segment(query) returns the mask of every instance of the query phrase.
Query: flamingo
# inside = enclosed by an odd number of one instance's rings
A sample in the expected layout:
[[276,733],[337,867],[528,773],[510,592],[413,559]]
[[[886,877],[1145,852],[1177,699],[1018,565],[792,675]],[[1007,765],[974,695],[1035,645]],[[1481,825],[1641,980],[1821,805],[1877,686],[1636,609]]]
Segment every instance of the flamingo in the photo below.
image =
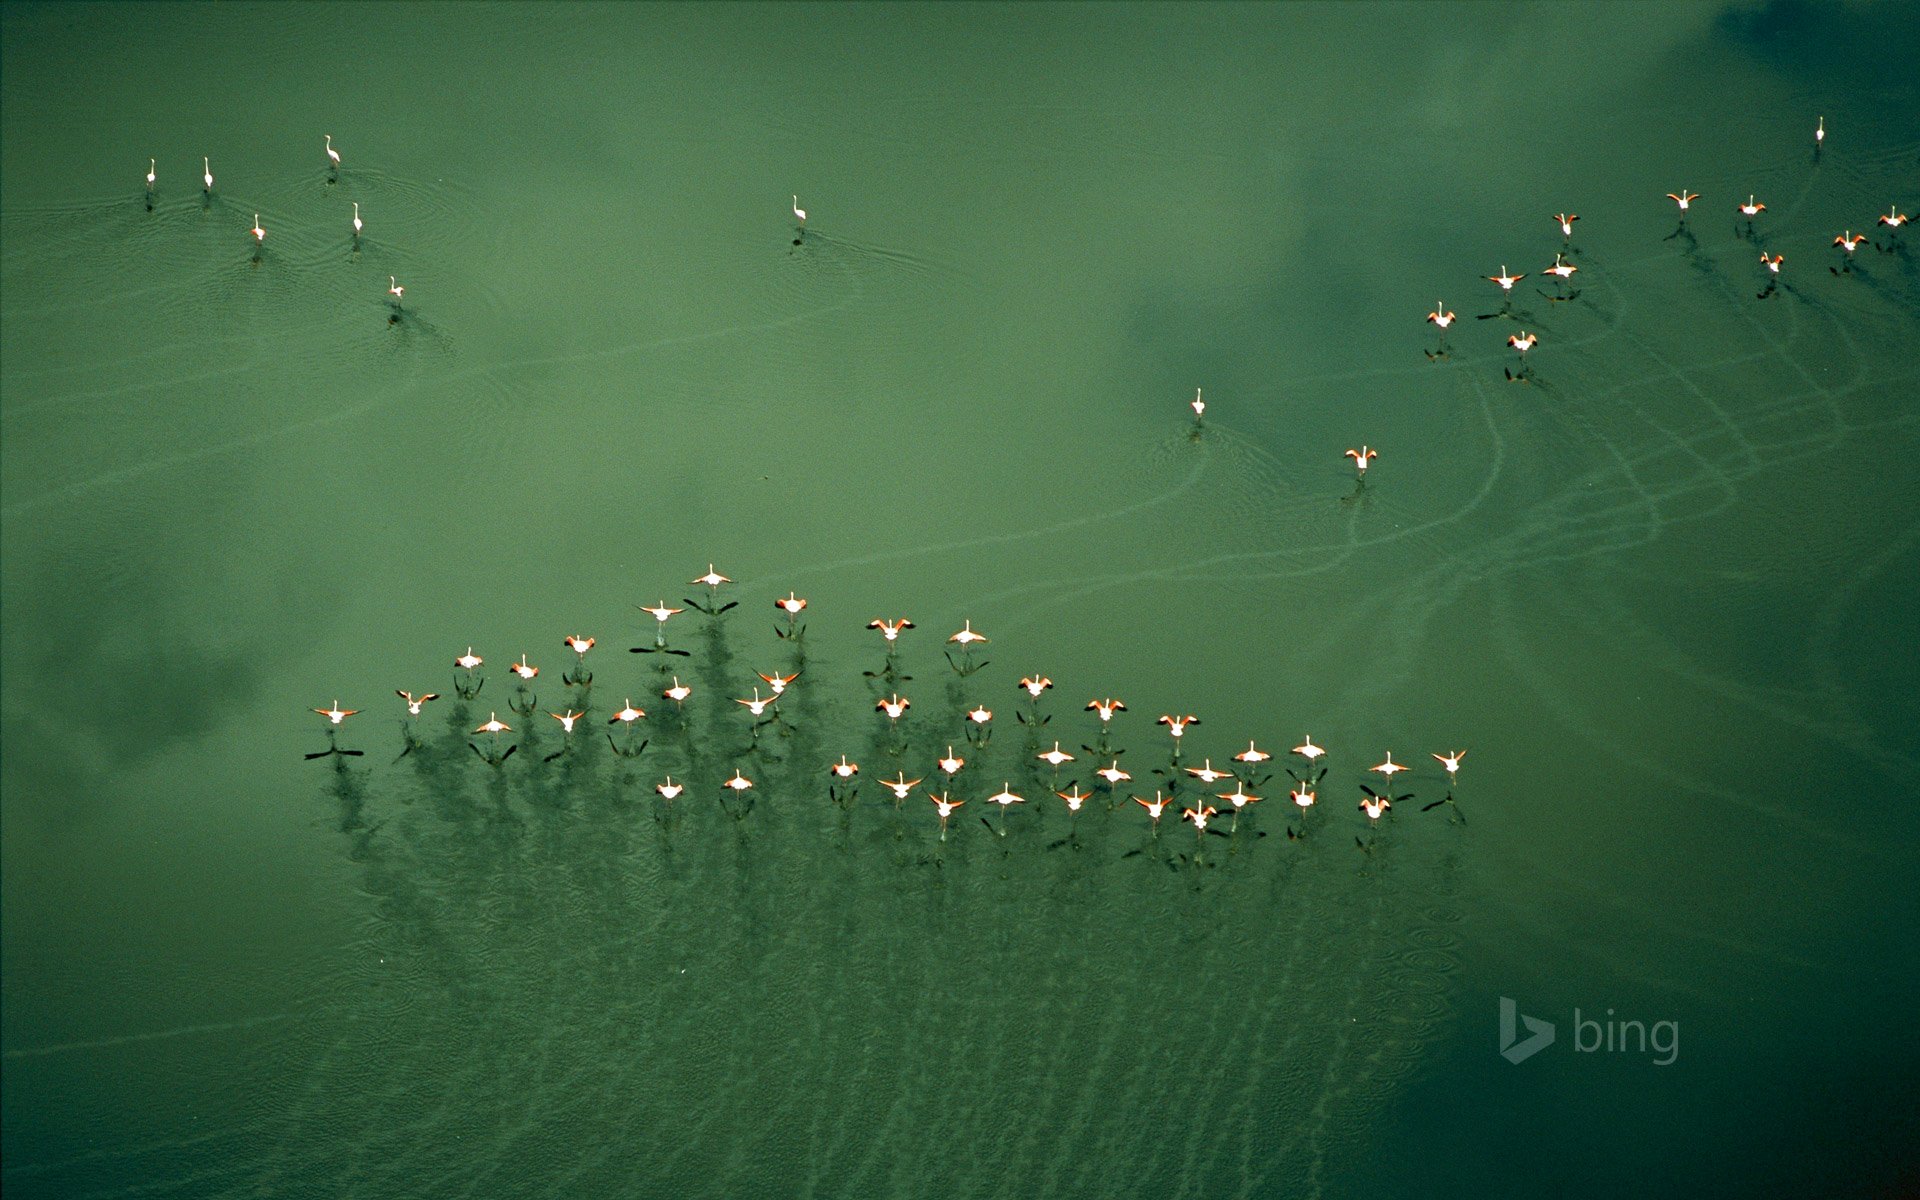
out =
[[1221,779],[1228,778],[1230,773],[1217,770],[1211,767],[1210,757],[1203,760],[1203,766],[1199,768],[1184,768],[1188,774],[1199,779],[1204,784],[1211,785]]
[[352,223],[355,239],[359,238],[363,229],[363,223],[360,215],[358,202],[353,202],[354,215]]
[[1196,425],[1200,423],[1203,417],[1206,406],[1202,397],[1202,388],[1196,388],[1196,397],[1189,403],[1194,412]]
[[556,713],[549,711],[547,715],[559,722],[565,734],[571,734],[574,730],[575,723],[585,714],[569,709],[563,713]]
[[250,231],[255,238],[257,244],[263,244],[265,233],[264,229],[260,226],[259,215],[256,211],[253,225]]
[[422,712],[422,706],[426,703],[439,698],[439,694],[429,692],[418,696],[403,690],[396,690],[396,694],[405,701],[409,716],[419,716]]
[[337,699],[332,702],[332,707],[326,709],[314,708],[312,712],[328,717],[330,725],[337,727],[343,724],[345,718],[357,714],[360,710],[343,710],[339,708]]
[[390,274],[390,285],[387,293],[393,298],[391,302],[397,311],[401,307],[405,287],[397,284],[397,278]]
[[1382,774],[1390,786],[1392,777],[1396,774],[1409,769],[1405,765],[1394,763],[1389,752],[1388,752],[1383,763],[1370,767],[1370,771]]
[[1432,757],[1441,762],[1448,775],[1450,782],[1457,777],[1457,771],[1466,751],[1459,750],[1447,754],[1433,753]]
[[1819,117],[1815,135],[1816,146],[1824,141],[1825,134],[1824,125],[1824,116]]
[[471,731],[476,734],[484,732],[493,735],[511,731],[511,727],[497,718],[497,713],[490,712],[489,720]]
[[1268,753],[1258,749],[1254,741],[1250,740],[1247,750],[1236,754],[1232,757],[1237,761],[1250,764],[1255,764],[1269,760],[1272,756]]
[[910,620],[903,618],[891,621],[877,618],[868,623],[867,628],[880,630],[891,651],[892,645],[903,630],[913,628],[915,624]]
[[1364,444],[1359,450],[1349,449],[1345,451],[1345,456],[1355,459],[1357,477],[1363,478],[1373,458],[1377,457],[1378,452],[1371,450],[1369,446]]
[[1898,214],[1897,205],[1890,205],[1889,214],[1878,217],[1877,223],[1888,227],[1896,231],[1910,221],[1909,215]]
[[1545,273],[1553,275],[1563,281],[1569,278],[1579,270],[1578,266],[1564,262],[1562,253],[1556,253],[1554,264],[1545,269]]
[[213,176],[210,169],[210,159],[203,156],[203,190],[210,195],[213,185]]
[[1776,254],[1770,257],[1763,252],[1760,256],[1760,262],[1769,269],[1770,274],[1777,276],[1784,259],[1784,255]]
[[1756,202],[1754,195],[1750,193],[1749,201],[1737,206],[1737,211],[1749,218],[1749,225],[1752,218],[1765,211],[1767,206],[1763,203]]
[[1070,785],[1069,791],[1055,791],[1056,796],[1066,803],[1070,813],[1077,813],[1086,799],[1090,799],[1091,794],[1081,792],[1076,785]]
[[1300,781],[1293,791],[1289,793],[1291,799],[1303,812],[1313,806],[1316,801],[1316,795],[1305,781]]
[[936,806],[941,826],[941,835],[940,840],[945,841],[949,819],[955,810],[965,804],[964,800],[951,800],[947,792],[943,792],[937,794],[929,793],[927,798]]
[[1193,822],[1196,829],[1196,836],[1204,834],[1209,818],[1217,814],[1218,810],[1211,805],[1207,805],[1202,802],[1191,808],[1182,809],[1182,818]]
[[341,156],[331,145],[331,134],[325,134],[325,152],[330,162],[331,168],[337,171],[341,163]]
[[1129,782],[1132,778],[1130,773],[1118,767],[1117,759],[1115,759],[1106,767],[1098,769],[1095,773],[1105,779],[1110,787],[1116,786],[1120,782]]
[[150,167],[145,177],[146,187],[147,192],[150,193],[154,190],[157,177],[156,171],[157,165],[157,159],[150,158]]
[[859,764],[851,762],[843,753],[838,763],[830,764],[828,769],[835,776],[843,779],[850,778],[859,772]]
[[1293,748],[1291,752],[1306,758],[1309,764],[1314,763],[1318,758],[1326,753],[1325,748],[1314,744],[1309,734],[1301,745]]
[[899,771],[893,780],[881,780],[882,785],[891,790],[896,795],[896,801],[904,801],[910,794],[912,789],[922,783],[921,779],[908,780],[904,775],[904,771]]
[[674,782],[669,774],[661,783],[655,785],[655,790],[669,803],[684,792],[684,785]]
[[1503,263],[1499,276],[1486,277],[1489,281],[1496,282],[1504,293],[1511,293],[1514,284],[1526,277],[1525,273],[1517,275],[1511,275]]
[[1684,221],[1684,215],[1688,210],[1691,202],[1699,198],[1698,194],[1689,192],[1684,188],[1678,193],[1666,193],[1667,197],[1675,201]]
[[945,756],[937,760],[937,767],[950,779],[964,767],[966,760],[955,755],[951,743],[947,748]]
[[1074,756],[1061,750],[1059,742],[1056,740],[1051,750],[1040,753],[1035,756],[1038,760],[1047,762],[1057,771],[1060,766],[1067,762],[1074,761]]
[[524,652],[521,661],[510,665],[508,669],[524,681],[530,681],[539,674],[539,668],[530,664],[527,660],[527,656]]
[[1152,802],[1136,795],[1132,798],[1134,802],[1146,809],[1153,822],[1153,827],[1156,835],[1166,806],[1169,800],[1157,789]]
[[630,697],[624,703],[622,708],[613,714],[609,719],[609,724],[626,724],[631,728],[634,722],[645,717],[645,711],[632,705]]
[[792,198],[792,208],[793,214],[801,228],[804,228],[807,218],[807,212],[798,206],[797,193]]
[[1554,214],[1553,219],[1561,230],[1565,239],[1571,239],[1572,223],[1579,219],[1577,214],[1560,213]]
[[798,673],[783,676],[777,673],[770,674],[755,672],[760,677],[768,684],[774,696],[781,696],[789,685],[798,678]]
[[1018,686],[1028,692],[1030,697],[1037,700],[1044,691],[1053,687],[1053,682],[1050,678],[1043,676],[1031,676],[1020,679]]
[[465,654],[456,658],[455,665],[470,672],[483,664],[484,659],[474,653],[470,645]]
[[681,706],[691,693],[691,688],[684,684],[674,675],[670,686],[662,691],[663,697],[671,700]]
[[1123,702],[1110,698],[1102,700],[1090,700],[1086,706],[1087,710],[1096,711],[1103,726],[1110,722],[1115,712],[1125,710],[1126,706]]
[[1859,243],[1868,240],[1865,235],[1852,235],[1850,228],[1841,235],[1836,237],[1832,244],[1842,247],[1850,257]]
[[1444,331],[1452,324],[1456,317],[1454,312],[1446,309],[1443,302],[1436,300],[1436,309],[1427,314],[1425,320]]

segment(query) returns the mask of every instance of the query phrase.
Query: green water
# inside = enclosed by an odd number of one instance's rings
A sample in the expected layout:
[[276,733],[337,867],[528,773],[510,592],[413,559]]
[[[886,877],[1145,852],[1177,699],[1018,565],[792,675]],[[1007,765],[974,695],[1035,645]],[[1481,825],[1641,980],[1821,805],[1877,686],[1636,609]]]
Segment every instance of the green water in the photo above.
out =
[[[1920,261],[1874,217],[1920,205],[1920,9],[1716,6],[7,6],[0,10],[0,532],[4,803],[4,1184],[10,1196],[1095,1196],[1892,1194],[1916,1186],[1915,854],[1920,556]],[[1127,796],[1169,786],[1165,714],[1196,713],[1181,766],[1258,744],[1281,755],[1231,838],[1151,823]],[[1072,818],[1050,791],[1094,781],[1092,698],[1109,696],[1131,783]],[[508,662],[530,655],[539,710],[581,707],[564,635],[596,637],[583,732],[511,712]],[[724,617],[673,616],[670,660],[628,654],[711,561],[734,579]],[[879,779],[928,777],[948,743],[968,759],[946,841],[922,788],[897,812]],[[1677,1029],[1674,1054],[1583,1049],[1575,1012]],[[1557,1043],[1516,1064],[1500,1056],[1499,998],[1558,1028]],[[1331,749],[1314,811],[1295,814],[1285,751],[1307,734]],[[755,747],[736,696],[799,667],[802,675]],[[1412,766],[1378,831],[1353,807],[1386,752]],[[1570,302],[1545,282],[1561,211],[1577,212]],[[519,749],[495,769],[466,746],[496,710]],[[638,759],[603,735],[627,697],[649,711]],[[941,654],[964,620],[993,638],[964,677]],[[825,767],[844,753],[863,765],[857,802],[836,808]],[[471,645],[488,660],[479,697],[455,698],[452,659]],[[437,690],[406,756],[395,689]],[[869,619],[910,616],[893,680]],[[751,811],[731,820],[719,784],[737,769],[756,780]],[[335,699],[357,758],[317,758]],[[788,590],[809,599],[800,640],[775,637]],[[1431,755],[1467,747],[1453,806]],[[896,735],[872,705],[895,690],[914,702]],[[661,696],[660,662],[695,689],[682,713]],[[968,746],[963,712],[993,708],[991,743]],[[1489,274],[1527,271],[1508,320]],[[1879,234],[1839,276],[1841,230]],[[1019,677],[1054,679],[1027,726]],[[1526,384],[1506,335],[1539,333]],[[1457,309],[1445,358],[1424,312]],[[1056,775],[1032,757],[1056,740],[1077,757]],[[1750,235],[1732,209],[1751,192],[1768,205]],[[1006,783],[1029,801],[1003,818],[985,800]],[[1683,238],[1667,191],[1700,192]],[[668,771],[689,789],[668,811],[651,790]],[[1344,449],[1380,450],[1362,489]],[[1767,297],[1759,252],[1786,258]]]

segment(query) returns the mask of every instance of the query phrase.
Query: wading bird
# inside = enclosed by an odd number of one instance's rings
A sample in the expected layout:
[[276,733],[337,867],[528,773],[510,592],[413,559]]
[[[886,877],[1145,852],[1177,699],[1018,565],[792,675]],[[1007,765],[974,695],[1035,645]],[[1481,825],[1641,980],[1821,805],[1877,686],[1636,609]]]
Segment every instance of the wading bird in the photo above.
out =
[[255,212],[253,225],[250,231],[255,238],[258,245],[263,245],[265,233],[259,222],[259,214]]
[[1309,764],[1314,763],[1318,758],[1326,753],[1325,748],[1314,744],[1308,734],[1301,745],[1294,747],[1291,752],[1306,758]]
[[690,583],[704,585],[707,589],[707,600],[705,604],[693,599],[686,600],[688,604],[710,616],[717,616],[735,606],[737,601],[729,602],[725,605],[718,605],[717,598],[719,586],[733,582],[730,578],[718,573],[711,562],[707,573],[690,581]]
[[950,779],[964,767],[966,759],[954,755],[953,747],[948,745],[945,756],[937,760],[937,767]]
[[337,171],[341,163],[341,156],[331,145],[331,134],[325,134],[325,153],[329,161],[330,168]]
[[1376,457],[1378,452],[1374,451],[1368,446],[1363,443],[1363,447],[1358,450],[1350,448],[1344,454],[1355,461],[1357,478],[1363,478],[1372,460]]
[[1570,241],[1573,223],[1579,219],[1578,214],[1556,213],[1552,218],[1561,230],[1563,234],[1563,239]]
[[360,214],[358,202],[353,202],[354,215],[352,220],[353,234],[356,241],[361,236],[363,228],[363,223]]
[[792,212],[799,226],[803,229],[807,219],[807,215],[806,211],[800,208],[797,201],[797,194],[792,196]]
[[213,186],[213,176],[210,169],[210,159],[203,156],[203,191],[210,194]]
[[1431,756],[1441,763],[1446,771],[1450,781],[1456,778],[1460,763],[1466,753],[1464,749],[1447,754],[1435,753]]
[[1515,283],[1527,276],[1523,273],[1516,275],[1509,274],[1507,269],[1503,263],[1500,275],[1485,278],[1491,281],[1497,283],[1503,292],[1510,294]]

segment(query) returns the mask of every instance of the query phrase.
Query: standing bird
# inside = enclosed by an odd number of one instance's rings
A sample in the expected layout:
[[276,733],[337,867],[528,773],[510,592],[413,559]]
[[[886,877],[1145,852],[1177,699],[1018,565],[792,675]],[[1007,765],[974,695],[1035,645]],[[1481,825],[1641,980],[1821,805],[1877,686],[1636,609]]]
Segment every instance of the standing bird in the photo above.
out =
[[1314,744],[1309,734],[1300,746],[1293,747],[1291,752],[1305,757],[1311,766],[1317,759],[1326,753],[1325,748]]
[[210,169],[210,158],[203,156],[203,181],[204,191],[210,195],[213,185],[213,176]]
[[403,285],[398,285],[396,277],[390,275],[390,285],[387,291],[391,298],[390,302],[396,315],[401,311],[403,295],[405,289]]
[[1461,749],[1447,754],[1435,753],[1431,755],[1442,764],[1447,773],[1450,784],[1457,778],[1457,771],[1466,751]]
[[807,219],[807,215],[806,211],[798,206],[797,194],[792,196],[792,212],[799,226],[803,231]]
[[1377,457],[1377,452],[1372,450],[1364,442],[1362,448],[1356,450],[1349,448],[1344,455],[1355,460],[1357,477],[1363,479],[1368,468],[1373,458]]
[[353,233],[356,241],[360,238],[363,228],[363,223],[360,214],[358,202],[353,202],[354,215],[352,221]]
[[473,653],[473,649],[470,645],[467,652],[455,659],[455,665],[465,674],[455,677],[455,692],[463,700],[472,700],[484,686],[484,677],[476,678],[475,672],[483,663],[485,659]]
[[257,245],[263,245],[265,233],[259,222],[259,215],[256,211],[254,222],[250,232],[255,237]]
[[1202,426],[1206,406],[1202,396],[1202,389],[1197,387],[1195,398],[1189,403],[1194,413],[1194,423],[1196,431]]
[[157,160],[150,158],[150,167],[145,177],[146,191],[146,206],[148,211],[152,211],[153,205],[153,197],[157,176],[156,172]]
[[1699,199],[1699,194],[1690,192],[1683,188],[1677,193],[1667,193],[1666,197],[1676,202],[1683,221],[1692,201]]
[[667,606],[662,599],[654,606],[641,606],[641,611],[647,612],[656,619],[656,639],[653,647],[635,647],[629,649],[635,653],[661,653],[690,656],[690,652],[670,649],[667,645],[664,629],[668,618],[685,610]]
[[564,644],[576,653],[576,666],[571,674],[563,674],[563,683],[571,685],[584,686],[591,681],[592,675],[585,665],[585,654],[595,645],[595,638],[579,635],[568,635],[564,640]]
[[1815,143],[1814,156],[1817,163],[1825,136],[1824,117],[1820,116],[1818,121],[1814,138]]
[[1558,213],[1552,218],[1562,231],[1564,241],[1570,241],[1573,223],[1579,219],[1578,214]]
[[1843,249],[1845,256],[1843,260],[1843,267],[1838,269],[1830,268],[1834,273],[1851,272],[1851,264],[1854,252],[1858,244],[1868,240],[1865,235],[1853,235],[1850,229],[1833,239],[1833,244]]
[[1456,314],[1446,308],[1443,301],[1437,300],[1435,309],[1426,315],[1425,320],[1437,328],[1439,336],[1439,342],[1436,348],[1425,352],[1430,361],[1449,358],[1449,351],[1446,331],[1456,318]]
[[326,134],[325,139],[325,152],[330,164],[330,170],[336,175],[341,163],[341,155],[331,147],[331,134]]
[[1746,218],[1745,233],[1749,240],[1754,240],[1754,218],[1766,210],[1766,205],[1756,201],[1754,194],[1750,194],[1748,202],[1737,206],[1737,211]]

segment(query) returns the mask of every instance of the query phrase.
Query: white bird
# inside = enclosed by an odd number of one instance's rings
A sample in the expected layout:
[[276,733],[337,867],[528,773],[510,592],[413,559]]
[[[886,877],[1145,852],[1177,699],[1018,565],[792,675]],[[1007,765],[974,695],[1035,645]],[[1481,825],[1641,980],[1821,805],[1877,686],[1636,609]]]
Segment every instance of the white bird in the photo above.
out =
[[792,210],[795,217],[801,226],[805,224],[807,217],[806,211],[798,207],[797,194],[793,196],[793,206]]
[[403,296],[404,290],[404,285],[398,285],[396,277],[390,275],[390,286],[388,290],[389,294],[393,297],[393,303],[398,306]]
[[257,243],[263,244],[265,232],[259,222],[259,214],[256,213],[254,222],[251,232],[256,239]]
[[210,168],[210,158],[203,157],[203,173],[204,189],[210,193],[213,185],[213,178]]
[[353,202],[354,215],[352,223],[355,237],[358,238],[361,234],[363,228],[363,224],[359,210],[359,206],[357,202]]
[[338,152],[331,147],[331,135],[325,135],[326,147],[325,151],[333,167],[338,168],[340,164],[341,158]]
[[154,188],[157,176],[156,172],[157,160],[150,158],[150,168],[145,178],[147,191],[151,192]]

